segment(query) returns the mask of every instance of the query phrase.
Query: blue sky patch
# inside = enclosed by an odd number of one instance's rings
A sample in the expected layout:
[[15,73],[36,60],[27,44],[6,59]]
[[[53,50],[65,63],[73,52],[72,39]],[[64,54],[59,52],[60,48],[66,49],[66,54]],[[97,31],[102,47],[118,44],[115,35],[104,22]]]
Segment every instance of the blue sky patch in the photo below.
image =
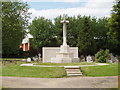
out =
[[86,2],[82,2],[72,3],[58,2],[28,2],[28,3],[30,7],[31,8],[35,8],[37,10],[50,9],[63,9],[70,8],[83,7],[85,6]]

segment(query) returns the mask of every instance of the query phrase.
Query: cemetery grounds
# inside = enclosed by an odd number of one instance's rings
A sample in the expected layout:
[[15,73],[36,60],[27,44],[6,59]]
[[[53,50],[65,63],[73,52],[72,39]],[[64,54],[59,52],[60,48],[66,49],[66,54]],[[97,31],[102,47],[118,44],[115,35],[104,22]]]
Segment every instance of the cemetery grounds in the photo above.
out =
[[[23,77],[31,77],[46,78],[63,78],[67,77],[66,73],[63,66],[74,66],[87,65],[89,65],[85,67],[81,67],[82,73],[83,71],[83,76],[90,76],[94,77],[105,76],[118,76],[118,72],[119,68],[117,63],[106,63],[110,65],[96,66],[88,66],[91,65],[95,65],[97,64],[93,62],[89,63],[85,62],[75,63],[45,63],[34,61],[30,62],[34,64],[34,65],[38,65],[36,67],[30,66],[19,66],[22,64],[26,64],[26,62],[21,62],[23,61],[19,60],[15,62],[11,62],[7,61],[7,62],[2,64],[2,76],[8,76]],[[41,65],[50,66],[55,66],[53,67],[41,67]],[[60,66],[62,67],[59,67]]]

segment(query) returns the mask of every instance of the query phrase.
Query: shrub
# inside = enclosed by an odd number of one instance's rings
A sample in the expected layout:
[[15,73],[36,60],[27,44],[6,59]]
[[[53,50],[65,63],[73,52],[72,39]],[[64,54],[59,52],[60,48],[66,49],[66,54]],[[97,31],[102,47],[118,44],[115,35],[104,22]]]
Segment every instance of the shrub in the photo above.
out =
[[102,49],[95,54],[96,56],[97,61],[103,63],[104,63],[109,59],[110,55],[110,51],[108,49],[104,50]]

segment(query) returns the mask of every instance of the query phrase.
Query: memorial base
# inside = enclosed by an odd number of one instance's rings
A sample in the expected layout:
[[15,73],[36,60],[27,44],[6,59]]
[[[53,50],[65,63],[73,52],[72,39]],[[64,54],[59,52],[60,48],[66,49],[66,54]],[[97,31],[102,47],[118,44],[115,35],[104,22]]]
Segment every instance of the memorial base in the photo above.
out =
[[55,58],[51,58],[51,63],[79,63],[79,58],[63,58],[53,57]]
[[74,58],[74,53],[70,52],[69,50],[69,46],[68,45],[66,46],[61,45],[60,50],[61,51],[56,53],[56,57],[51,58],[51,63],[75,63],[79,62],[79,58]]

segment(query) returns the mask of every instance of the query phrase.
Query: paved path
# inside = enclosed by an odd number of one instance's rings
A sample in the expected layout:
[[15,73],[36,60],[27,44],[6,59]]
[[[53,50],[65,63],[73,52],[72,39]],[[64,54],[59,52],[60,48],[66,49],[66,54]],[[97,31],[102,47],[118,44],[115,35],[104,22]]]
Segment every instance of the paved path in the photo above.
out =
[[36,78],[20,77],[2,77],[2,79],[3,87],[8,88],[117,88],[118,86],[118,77],[116,76],[112,76],[108,77],[108,76],[106,77],[78,77],[62,78]]
[[[65,67],[63,66],[56,66],[44,65],[33,65],[36,63],[29,63],[31,64],[27,63],[29,64],[22,64],[19,66],[29,66],[42,67]],[[100,66],[104,65],[108,65],[110,64],[102,63],[97,63],[94,65],[72,65],[75,66],[85,67],[90,66]]]

